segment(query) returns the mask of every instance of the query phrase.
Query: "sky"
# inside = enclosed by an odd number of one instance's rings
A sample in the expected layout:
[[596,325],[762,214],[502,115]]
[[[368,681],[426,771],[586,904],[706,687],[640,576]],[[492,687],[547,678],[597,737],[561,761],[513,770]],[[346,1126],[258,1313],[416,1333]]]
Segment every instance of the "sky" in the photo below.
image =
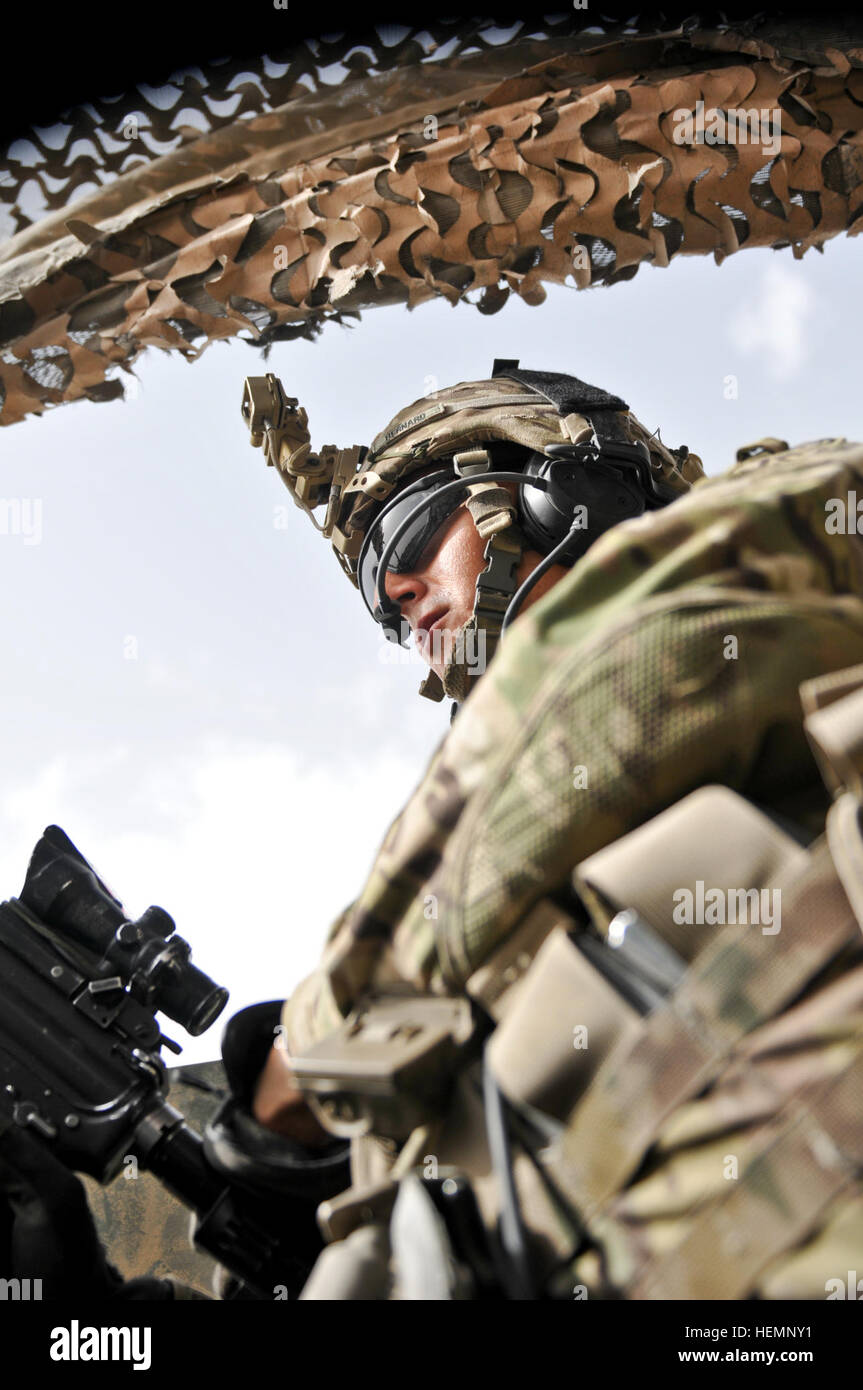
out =
[[315,967],[328,926],[362,887],[377,847],[448,728],[449,703],[435,704],[416,695],[425,667],[385,642],[333,555],[246,436],[240,413],[244,376],[274,371],[308,412],[313,445],[369,443],[398,410],[435,388],[489,376],[495,356],[518,358],[524,368],[571,372],[624,397],[641,420],[673,447],[685,442],[714,474],[733,464],[736,448],[770,434],[794,443],[835,435],[861,439],[859,364],[854,327],[863,316],[860,246],[845,236],[795,261],[790,251],[742,250],[717,267],[711,258],[677,257],[666,270],[643,266],[631,282],[584,291],[549,285],[546,303],[532,309],[513,296],[494,317],[438,300],[409,312],[399,306],[370,310],[349,327],[328,323],[318,341],[276,344],[267,361],[245,342],[215,343],[195,363],[151,348],[139,359],[129,400],[67,405],[0,431],[0,614],[4,636],[0,704],[0,898],[18,894],[32,847],[47,824],[60,824],[135,917],[151,902],[166,908],[192,946],[194,962],[232,992],[222,1019],[198,1040],[166,1021],[164,1030],[184,1046],[183,1062],[216,1058],[224,1021],[249,1002],[284,997]]

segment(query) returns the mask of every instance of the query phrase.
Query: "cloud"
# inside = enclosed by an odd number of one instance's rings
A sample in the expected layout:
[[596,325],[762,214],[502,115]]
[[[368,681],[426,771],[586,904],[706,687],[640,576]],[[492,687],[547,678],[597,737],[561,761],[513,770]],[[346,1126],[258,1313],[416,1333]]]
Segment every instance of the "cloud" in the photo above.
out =
[[[218,1057],[222,1025],[234,1011],[253,1001],[285,996],[316,966],[329,925],[361,888],[383,835],[416,783],[421,767],[407,764],[402,753],[383,749],[335,769],[283,745],[209,741],[179,757],[118,747],[97,760],[70,755],[51,761],[26,782],[5,787],[0,802],[4,881],[0,896],[19,893],[29,855],[44,826],[53,821],[61,826],[134,917],[154,902],[174,916],[178,932],[192,943],[194,963],[232,991],[225,1015],[202,1039],[194,1040],[166,1021],[164,1030],[184,1045],[183,1062]],[[121,801],[135,787],[133,810],[121,815]]]
[[809,343],[808,324],[815,305],[815,295],[810,285],[798,273],[775,263],[768,266],[762,280],[760,293],[756,299],[739,307],[731,322],[729,332],[732,339],[747,355],[760,354],[774,379],[785,378],[799,371],[807,357]]

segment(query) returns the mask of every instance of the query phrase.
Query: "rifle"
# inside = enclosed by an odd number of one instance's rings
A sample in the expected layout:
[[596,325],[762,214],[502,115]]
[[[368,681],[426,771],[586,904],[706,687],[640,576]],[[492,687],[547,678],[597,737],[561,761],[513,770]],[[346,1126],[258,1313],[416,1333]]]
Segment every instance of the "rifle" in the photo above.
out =
[[108,1185],[130,1154],[196,1215],[194,1241],[242,1281],[226,1296],[272,1298],[276,1287],[286,1288],[290,1297],[302,1287],[310,1267],[309,1233],[314,1221],[309,1192],[266,1190],[239,1154],[228,1152],[233,1176],[209,1161],[224,1105],[201,1137],[166,1100],[167,1075],[160,1049],[183,1050],[162,1032],[155,1016],[158,1010],[197,1037],[213,1024],[226,1005],[229,993],[192,964],[190,945],[176,933],[174,920],[161,907],[151,906],[134,922],[61,828],[47,827],[32,853],[21,895],[0,904],[0,1134],[11,1123],[31,1128],[67,1167]]

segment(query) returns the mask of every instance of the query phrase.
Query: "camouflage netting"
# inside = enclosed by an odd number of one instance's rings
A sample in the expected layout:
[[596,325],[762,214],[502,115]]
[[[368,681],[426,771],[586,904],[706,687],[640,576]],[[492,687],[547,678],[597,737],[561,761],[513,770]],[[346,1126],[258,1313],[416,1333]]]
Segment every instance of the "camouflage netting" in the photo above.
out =
[[[8,150],[3,195],[17,231],[0,251],[0,423],[8,424],[64,401],[121,397],[120,373],[150,344],[194,358],[212,341],[238,335],[265,348],[280,339],[317,336],[324,322],[378,304],[468,299],[486,314],[499,310],[513,291],[532,306],[543,302],[547,281],[580,287],[629,279],[643,261],[665,266],[675,254],[713,254],[718,261],[744,246],[791,247],[795,256],[845,230],[857,232],[863,196],[863,34],[787,33],[682,27],[659,34],[605,25],[606,35],[579,33],[586,16],[577,12],[492,38],[494,21],[439,21],[414,30],[305,41],[291,52],[261,59],[256,72],[231,64],[179,76],[176,97],[144,90],[72,112],[69,132],[32,132]],[[781,113],[781,146],[769,156],[762,141],[677,144],[673,112],[695,108]],[[333,63],[343,64],[337,86],[325,75]]]

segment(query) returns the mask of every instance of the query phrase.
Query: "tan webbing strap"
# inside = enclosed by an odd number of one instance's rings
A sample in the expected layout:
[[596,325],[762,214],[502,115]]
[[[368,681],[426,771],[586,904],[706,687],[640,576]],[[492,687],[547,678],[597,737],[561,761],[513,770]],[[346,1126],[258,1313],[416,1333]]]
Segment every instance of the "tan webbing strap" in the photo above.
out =
[[[834,794],[843,787],[860,799],[863,795],[863,683],[863,666],[836,674],[844,679],[845,684],[837,683],[831,687],[810,681],[801,686],[801,697],[806,714],[804,728],[827,786]],[[856,687],[848,684],[856,678]]]
[[514,572],[520,561],[524,548],[524,538],[519,526],[512,524],[493,533],[486,546],[489,562],[477,577],[477,598],[474,608],[475,621],[497,640],[506,611],[513,596],[513,592],[496,588],[496,572],[508,567]]
[[631,1300],[738,1299],[747,1295],[771,1261],[807,1238],[830,1203],[863,1174],[863,1126],[860,1122],[860,1103],[863,1092],[863,1050],[838,1075],[819,1085],[811,1099],[804,1093],[786,1104],[780,1129],[771,1128],[760,1152],[753,1157],[738,1180],[697,1212],[689,1232],[680,1244],[651,1261],[625,1290]]
[[677,990],[665,1004],[643,1019],[634,1037],[623,1039],[604,1061],[585,1094],[570,1114],[559,1154],[550,1158],[549,1171],[587,1222],[635,1172],[668,1115],[716,1077],[737,1040],[782,1009],[845,944],[859,934],[859,928],[833,867],[824,838],[811,850],[806,869],[784,888],[781,936],[767,936],[751,925],[718,927],[715,939],[700,951]]
[[470,485],[470,496],[465,505],[470,514],[481,537],[485,539],[490,535],[505,528],[517,519],[517,506],[511,495],[503,486],[492,483]]
[[442,682],[446,694],[460,702],[467,698],[472,680],[481,675],[496,651],[506,611],[513,597],[514,589],[497,587],[503,578],[514,578],[524,547],[524,538],[518,525],[513,523],[496,530],[491,526],[484,553],[489,563],[478,575],[473,615],[461,630],[463,644],[469,633],[476,632],[483,645],[484,664],[472,670],[465,658],[466,649],[461,652],[457,643],[443,673]]
[[835,868],[858,921],[863,925],[863,840],[861,836],[860,803],[853,795],[845,793],[838,798],[828,812],[826,824],[826,836]]
[[854,666],[829,672],[802,682],[799,691],[804,714],[808,716],[818,709],[824,708],[863,687],[863,663]]
[[788,442],[775,437],[765,437],[757,441],[743,446],[736,450],[736,462],[741,462],[763,453],[772,454],[788,450]]
[[445,695],[444,687],[439,677],[435,671],[430,669],[418,688],[418,693],[423,696],[436,702],[442,701]]
[[863,797],[863,665],[857,665],[804,682],[799,689],[804,713],[804,728],[826,784],[835,798],[827,817],[826,834],[835,867],[858,920],[863,924],[863,831],[861,827],[861,801]]
[[[469,485],[470,496],[465,504],[481,537],[487,540],[494,536],[494,564],[490,558],[487,569],[496,569],[508,556],[514,570],[520,561],[523,551],[523,537],[515,522],[517,507],[509,493],[500,485],[480,482]],[[484,631],[486,665],[496,649],[505,612],[512,596],[512,592],[500,593],[487,582],[479,585],[473,615],[462,630],[462,642],[466,640],[468,632]],[[445,695],[463,703],[469,692],[472,678],[483,673],[479,670],[472,670],[457,643],[441,678],[431,670],[419,687],[419,695],[439,702]]]

